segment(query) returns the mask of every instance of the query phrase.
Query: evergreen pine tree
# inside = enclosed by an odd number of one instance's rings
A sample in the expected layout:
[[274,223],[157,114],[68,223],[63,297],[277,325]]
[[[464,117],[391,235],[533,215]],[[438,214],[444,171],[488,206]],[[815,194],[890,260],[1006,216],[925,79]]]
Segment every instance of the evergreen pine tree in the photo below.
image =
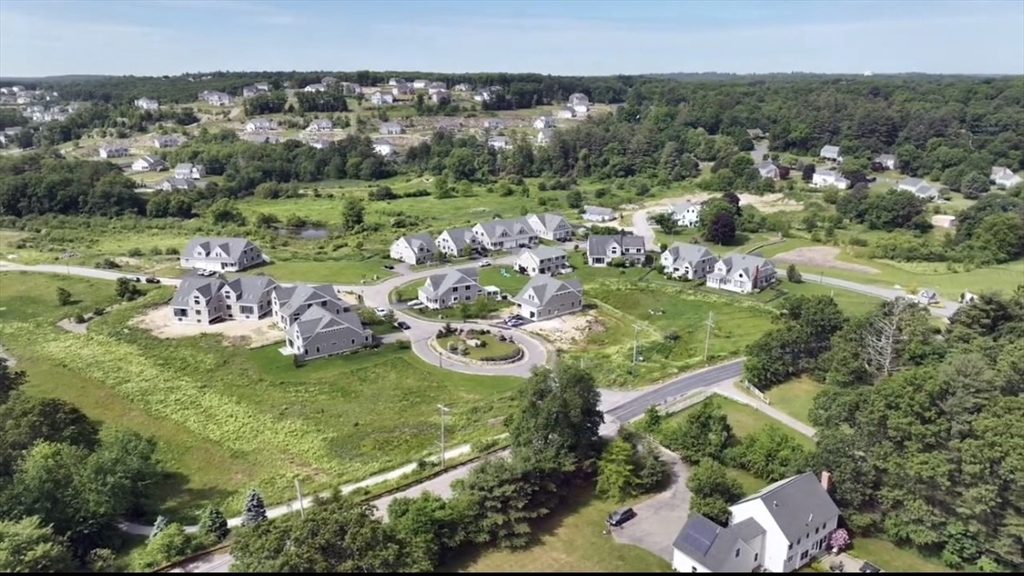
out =
[[153,527],[149,538],[151,539],[167,527],[169,523],[168,519],[165,516],[159,515],[156,520]]
[[267,519],[266,511],[264,502],[258,491],[251,488],[247,495],[243,511],[242,522],[242,526],[251,526]]
[[227,521],[221,510],[215,507],[208,507],[203,513],[199,526],[199,530],[201,534],[213,536],[218,542],[223,540],[227,537],[229,530]]

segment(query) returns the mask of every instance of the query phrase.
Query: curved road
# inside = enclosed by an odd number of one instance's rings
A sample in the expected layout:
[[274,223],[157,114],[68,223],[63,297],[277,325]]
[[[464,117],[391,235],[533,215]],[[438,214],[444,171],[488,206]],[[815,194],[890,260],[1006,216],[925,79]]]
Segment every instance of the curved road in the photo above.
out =
[[[471,365],[441,356],[430,346],[429,341],[446,321],[432,321],[413,316],[400,310],[394,310],[396,317],[407,322],[411,327],[403,333],[411,342],[413,352],[425,362],[453,371],[470,374],[528,377],[533,366],[545,364],[552,358],[543,342],[524,331],[478,322],[452,322],[453,327],[470,328],[501,329],[515,340],[524,350],[524,359],[512,364],[492,366]],[[439,267],[407,272],[377,284],[367,285],[334,285],[335,291],[354,293],[362,296],[364,305],[371,308],[380,307],[390,308],[389,295],[395,289],[407,283],[449,270],[474,265],[473,264]],[[122,277],[140,277],[144,274],[72,266],[50,265],[24,265],[0,260],[0,270],[69,274],[107,280],[115,280]],[[177,286],[181,283],[181,278],[159,278],[162,284]],[[513,263],[514,255],[491,260],[496,265]],[[400,333],[387,340],[400,339]]]

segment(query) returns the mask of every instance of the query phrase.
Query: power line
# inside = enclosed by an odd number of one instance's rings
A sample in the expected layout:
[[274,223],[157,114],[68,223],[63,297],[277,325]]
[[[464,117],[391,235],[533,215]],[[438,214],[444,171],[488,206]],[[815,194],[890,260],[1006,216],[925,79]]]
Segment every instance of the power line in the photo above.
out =
[[709,312],[708,320],[705,323],[707,327],[706,335],[706,339],[704,351],[704,362],[706,363],[708,358],[710,339],[712,331],[714,325],[713,312]]

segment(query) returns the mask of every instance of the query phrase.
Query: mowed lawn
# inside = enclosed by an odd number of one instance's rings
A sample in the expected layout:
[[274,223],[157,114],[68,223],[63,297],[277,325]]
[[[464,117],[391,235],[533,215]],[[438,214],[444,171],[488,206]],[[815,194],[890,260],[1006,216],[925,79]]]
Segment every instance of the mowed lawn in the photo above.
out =
[[[736,436],[741,438],[758,431],[768,424],[775,425],[791,436],[807,449],[813,449],[815,445],[814,440],[794,430],[765,414],[749,406],[715,395],[703,401],[717,404],[726,416]],[[682,421],[688,412],[695,409],[696,405],[670,415],[664,422],[668,424]]]
[[671,567],[667,561],[639,547],[615,542],[611,534],[604,534],[606,517],[610,512],[624,506],[597,498],[590,489],[580,492],[561,505],[549,516],[534,524],[535,543],[524,550],[510,551],[491,549],[455,561],[444,571],[487,572],[671,572]]
[[788,294],[812,296],[820,295],[831,296],[838,306],[845,314],[853,316],[860,315],[873,311],[886,300],[858,292],[812,282],[793,283],[784,281],[781,286]]
[[30,375],[30,392],[69,399],[96,420],[128,427],[158,438],[162,460],[175,474],[163,488],[168,509],[180,515],[210,501],[226,506],[229,512],[239,511],[243,490],[256,485],[270,503],[291,497],[293,477],[303,478],[307,490],[316,490],[394,468],[435,452],[440,430],[439,402],[452,408],[445,422],[447,441],[452,445],[498,434],[518,379],[472,376],[443,370],[419,361],[412,352],[394,346],[311,362],[298,369],[273,346],[255,350],[227,347],[217,335],[161,341],[128,323],[145,307],[165,301],[171,292],[165,286],[139,302],[123,306],[91,323],[87,335],[72,334],[52,325],[75,307],[58,308],[55,295],[57,285],[68,288],[86,310],[114,301],[114,283],[55,275],[5,272],[0,277],[0,341]]
[[772,388],[766,394],[769,399],[771,406],[805,423],[810,423],[809,414],[814,399],[825,386],[806,377],[801,377],[786,382]]
[[847,552],[852,556],[869,561],[887,572],[956,572],[940,562],[923,556],[915,551],[899,547],[888,541],[876,538],[859,537],[854,535],[852,539],[852,548]]

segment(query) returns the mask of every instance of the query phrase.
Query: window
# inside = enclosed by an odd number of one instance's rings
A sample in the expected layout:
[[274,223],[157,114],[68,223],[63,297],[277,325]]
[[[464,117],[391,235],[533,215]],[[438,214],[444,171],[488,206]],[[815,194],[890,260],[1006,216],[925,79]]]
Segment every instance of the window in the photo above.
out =
[[801,553],[800,558],[801,561],[805,560],[808,556],[809,552],[810,551],[806,550]]
[[788,550],[792,550],[793,544],[791,543],[789,543]]
[[799,545],[800,545],[800,544],[802,540],[802,539],[798,537],[796,544]]
[[740,550],[738,547],[735,552],[735,558],[739,558],[740,554]]
[[791,563],[793,559],[793,556],[791,555],[787,557],[786,562],[787,563]]
[[759,554],[760,553],[755,553],[754,556],[754,561],[755,563],[758,562]]
[[815,534],[818,534],[820,530],[820,528],[816,527],[815,530]]

